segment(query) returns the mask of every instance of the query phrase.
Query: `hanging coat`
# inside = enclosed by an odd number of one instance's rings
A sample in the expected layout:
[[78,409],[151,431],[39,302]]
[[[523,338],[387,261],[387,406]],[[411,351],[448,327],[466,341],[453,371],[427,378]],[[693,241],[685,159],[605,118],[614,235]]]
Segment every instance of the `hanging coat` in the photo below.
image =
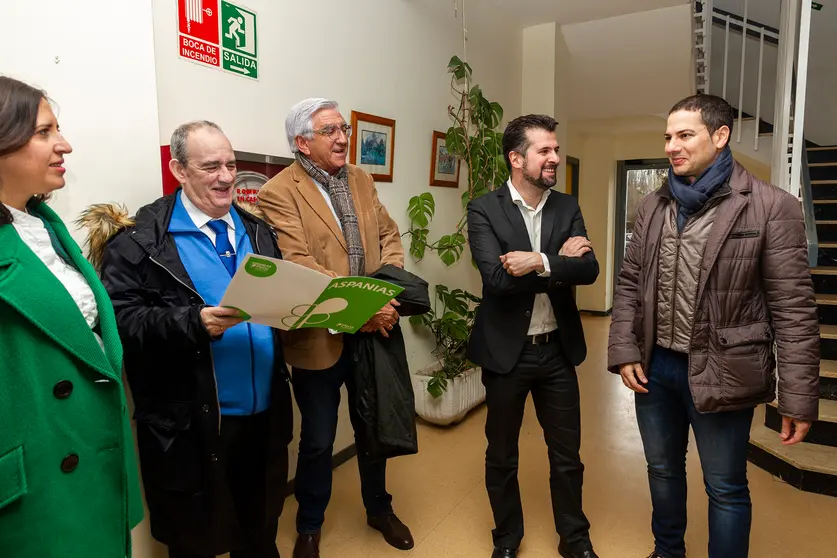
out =
[[[415,401],[402,331],[397,322],[386,338],[376,332],[355,334],[353,372],[357,386],[355,402],[361,424],[355,426],[356,433],[365,437],[367,456],[374,460],[418,453],[418,448],[415,415]],[[369,277],[394,283],[406,289],[395,299],[402,305],[397,308],[400,316],[417,315],[425,313],[431,309],[427,282],[415,275],[395,266],[385,265]]]

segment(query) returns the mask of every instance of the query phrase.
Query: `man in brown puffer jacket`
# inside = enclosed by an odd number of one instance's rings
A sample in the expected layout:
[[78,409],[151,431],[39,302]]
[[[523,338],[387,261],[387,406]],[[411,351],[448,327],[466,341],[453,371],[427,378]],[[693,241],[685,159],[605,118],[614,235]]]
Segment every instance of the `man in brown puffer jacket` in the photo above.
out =
[[733,108],[718,96],[698,95],[680,101],[669,113],[665,148],[671,163],[667,184],[641,202],[614,295],[613,315],[609,338],[608,365],[636,395],[636,413],[646,455],[653,507],[652,528],[656,540],[652,558],[679,558],[685,556],[686,502],[685,458],[690,424],[694,431],[709,499],[709,558],[739,558],[748,556],[751,504],[746,473],[747,446],[755,406],[775,399],[778,368],[778,406],[783,419],[782,442],[789,445],[801,442],[818,414],[819,330],[802,213],[798,200],[784,191],[758,180],[733,160],[728,144],[734,121]]

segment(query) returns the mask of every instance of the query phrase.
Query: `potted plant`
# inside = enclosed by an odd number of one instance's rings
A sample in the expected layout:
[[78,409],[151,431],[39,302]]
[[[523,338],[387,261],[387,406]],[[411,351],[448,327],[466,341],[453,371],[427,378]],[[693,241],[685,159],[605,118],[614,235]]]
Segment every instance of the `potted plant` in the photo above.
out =
[[[449,62],[448,71],[451,75],[451,89],[457,102],[447,108],[453,123],[446,133],[446,147],[467,169],[467,189],[462,195],[462,214],[453,232],[440,236],[436,242],[429,241],[429,226],[435,214],[435,199],[429,191],[410,199],[408,206],[410,225],[405,234],[410,236],[410,255],[420,262],[428,251],[435,252],[446,266],[452,266],[460,260],[467,242],[467,204],[473,199],[488,192],[505,183],[509,174],[502,152],[502,132],[497,130],[503,118],[503,110],[499,103],[486,100],[480,87],[471,83],[472,67],[454,55]],[[466,361],[464,353],[467,340],[480,299],[469,293],[440,285],[435,289],[442,309],[427,316],[411,320],[414,325],[431,328],[437,343],[434,354],[440,359],[438,363],[417,373],[415,379],[417,413],[427,420],[443,424],[459,421],[468,410],[483,400],[485,395],[481,380],[481,371]]]
[[433,354],[438,358],[437,362],[417,372],[413,377],[417,414],[428,422],[443,425],[459,422],[467,413],[485,400],[485,390],[482,384],[480,369],[469,362],[466,356],[467,343],[480,299],[469,292],[459,289],[451,290],[443,285],[437,285],[433,310],[426,314],[413,316],[409,319],[412,324],[426,327],[433,333],[436,343]]

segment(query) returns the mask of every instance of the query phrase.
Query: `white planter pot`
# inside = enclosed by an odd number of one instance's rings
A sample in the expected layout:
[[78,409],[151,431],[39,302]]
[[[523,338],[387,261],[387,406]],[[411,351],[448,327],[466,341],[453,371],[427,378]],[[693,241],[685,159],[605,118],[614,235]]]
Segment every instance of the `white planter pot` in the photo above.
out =
[[434,398],[427,390],[427,385],[431,378],[432,371],[438,370],[441,365],[437,363],[419,371],[412,376],[415,398],[416,412],[423,419],[431,423],[439,425],[448,425],[460,422],[467,413],[485,400],[485,389],[481,380],[481,368],[474,368],[447,382],[447,389],[439,398]]

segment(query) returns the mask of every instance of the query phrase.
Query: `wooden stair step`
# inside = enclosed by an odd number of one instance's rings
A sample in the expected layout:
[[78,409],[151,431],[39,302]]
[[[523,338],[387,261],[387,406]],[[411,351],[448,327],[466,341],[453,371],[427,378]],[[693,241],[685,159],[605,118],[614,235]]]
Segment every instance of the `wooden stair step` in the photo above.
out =
[[815,294],[817,305],[837,305],[837,294]]
[[820,360],[820,377],[833,378],[837,379],[837,361],[833,360]]
[[837,200],[823,199],[818,199],[820,200],[815,200],[812,202],[816,205],[824,205],[837,204]]
[[837,242],[822,242],[818,244],[818,248],[833,249],[837,248]]
[[[820,399],[819,404],[819,421],[824,422],[837,423],[837,401],[835,401],[824,399]],[[778,409],[778,401],[774,401],[769,404],[772,408]]]
[[819,220],[815,221],[816,226],[817,225],[837,225],[837,220]]
[[837,340],[837,325],[820,324],[821,338],[833,340]]
[[819,147],[808,147],[807,150],[810,151],[826,151],[837,150],[837,146],[821,146]]
[[751,443],[768,453],[790,464],[800,470],[816,472],[828,475],[837,476],[837,448],[833,447],[802,442],[791,446],[782,445],[777,432],[765,427],[761,422],[755,421],[751,429],[750,438]]
[[837,166],[837,162],[826,162],[822,163],[809,163],[809,167],[826,167]]
[[819,266],[811,269],[811,275],[837,275],[837,266]]
[[812,180],[811,183],[813,185],[833,185],[837,184],[837,180]]

